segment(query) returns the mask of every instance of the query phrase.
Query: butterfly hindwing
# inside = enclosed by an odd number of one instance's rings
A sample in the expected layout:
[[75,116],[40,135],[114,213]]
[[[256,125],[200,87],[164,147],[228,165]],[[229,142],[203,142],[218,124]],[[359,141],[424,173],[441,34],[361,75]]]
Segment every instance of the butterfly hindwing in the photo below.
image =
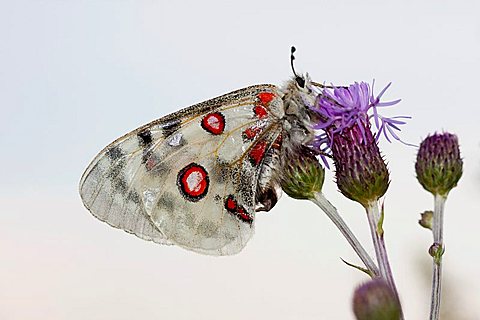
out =
[[253,233],[257,186],[262,167],[281,132],[280,120],[272,114],[271,110],[284,108],[275,85],[258,85],[239,90],[185,109],[150,123],[118,139],[103,150],[92,162],[84,174],[80,183],[80,192],[85,205],[93,215],[115,227],[123,229],[142,238],[162,243],[172,243],[202,253],[218,255],[232,254],[241,250]]

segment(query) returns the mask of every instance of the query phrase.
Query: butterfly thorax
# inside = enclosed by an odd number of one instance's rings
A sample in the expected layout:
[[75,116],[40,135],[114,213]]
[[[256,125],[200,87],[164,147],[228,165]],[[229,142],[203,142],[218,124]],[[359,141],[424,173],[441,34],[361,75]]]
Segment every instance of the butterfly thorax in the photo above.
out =
[[283,101],[285,116],[284,114],[283,131],[285,133],[284,140],[284,144],[288,147],[298,147],[307,145],[314,139],[314,132],[312,128],[309,107],[314,105],[316,96],[310,89],[308,84],[310,80],[307,75],[305,78],[306,83],[304,87],[300,87],[295,79],[288,81],[282,89],[284,95],[282,99]]
[[[309,106],[314,104],[316,98],[312,91],[306,86],[301,88],[296,80],[292,79],[286,83],[280,92],[283,94],[281,108],[271,108],[272,116],[277,117],[282,126],[281,133],[281,148],[271,148],[266,154],[261,172],[259,176],[256,194],[256,211],[269,211],[276,203],[281,194],[280,182],[284,173],[285,160],[295,155],[296,152],[309,145],[314,137],[309,110]],[[308,77],[305,78],[309,81]]]

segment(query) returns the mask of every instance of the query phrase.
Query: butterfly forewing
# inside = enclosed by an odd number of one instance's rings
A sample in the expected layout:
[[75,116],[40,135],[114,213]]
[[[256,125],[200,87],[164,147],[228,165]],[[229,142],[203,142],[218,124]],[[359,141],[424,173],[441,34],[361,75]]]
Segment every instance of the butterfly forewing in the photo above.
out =
[[140,237],[162,243],[173,243],[198,252],[217,255],[233,254],[241,250],[253,233],[256,203],[255,196],[259,176],[267,154],[280,134],[279,118],[272,114],[271,110],[283,108],[276,86],[259,85],[246,88],[190,107],[146,125],[122,137],[105,148],[93,161],[85,172],[80,184],[80,192],[85,205],[93,215],[115,227],[123,229]]

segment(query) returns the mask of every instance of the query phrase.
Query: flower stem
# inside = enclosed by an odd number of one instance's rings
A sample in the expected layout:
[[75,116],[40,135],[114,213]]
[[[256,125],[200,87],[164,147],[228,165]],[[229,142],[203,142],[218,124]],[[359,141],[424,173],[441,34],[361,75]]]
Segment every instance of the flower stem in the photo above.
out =
[[[384,212],[380,213],[377,201],[372,201],[365,207],[367,212],[367,216],[377,260],[379,266],[380,276],[384,278],[387,283],[392,289],[400,306],[400,301],[397,289],[394,280],[390,265],[388,259],[384,238],[384,234],[382,225],[383,223],[383,213]],[[403,319],[403,312],[401,312],[401,319]]]
[[316,192],[314,198],[310,200],[315,203],[320,209],[322,209],[343,235],[361,260],[373,276],[377,276],[380,274],[378,269],[374,261],[366,251],[345,222],[341,217],[338,212],[336,208],[329,202],[321,192]]
[[430,253],[433,258],[433,270],[431,300],[430,320],[435,320],[439,319],[440,310],[441,292],[442,257],[444,251],[443,244],[443,223],[444,209],[446,198],[446,196],[437,195],[434,196],[434,210],[432,227],[434,243],[430,249]]

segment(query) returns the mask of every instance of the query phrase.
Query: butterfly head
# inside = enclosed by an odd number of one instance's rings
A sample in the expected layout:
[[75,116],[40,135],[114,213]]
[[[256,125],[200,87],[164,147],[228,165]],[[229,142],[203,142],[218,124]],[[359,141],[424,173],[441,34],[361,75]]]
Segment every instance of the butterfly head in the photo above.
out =
[[308,73],[302,74],[297,73],[295,69],[294,62],[295,58],[294,54],[296,49],[293,45],[291,48],[290,62],[292,71],[294,76],[290,81],[286,84],[284,89],[286,93],[285,95],[287,99],[295,100],[297,103],[290,104],[286,104],[286,109],[284,113],[292,115],[301,115],[302,111],[308,111],[308,107],[313,105],[315,101],[316,96],[312,90],[312,82],[309,77]]
[[307,74],[303,75],[299,75],[294,72],[294,79],[296,84],[299,89],[302,89],[306,87],[306,80],[308,75]]

